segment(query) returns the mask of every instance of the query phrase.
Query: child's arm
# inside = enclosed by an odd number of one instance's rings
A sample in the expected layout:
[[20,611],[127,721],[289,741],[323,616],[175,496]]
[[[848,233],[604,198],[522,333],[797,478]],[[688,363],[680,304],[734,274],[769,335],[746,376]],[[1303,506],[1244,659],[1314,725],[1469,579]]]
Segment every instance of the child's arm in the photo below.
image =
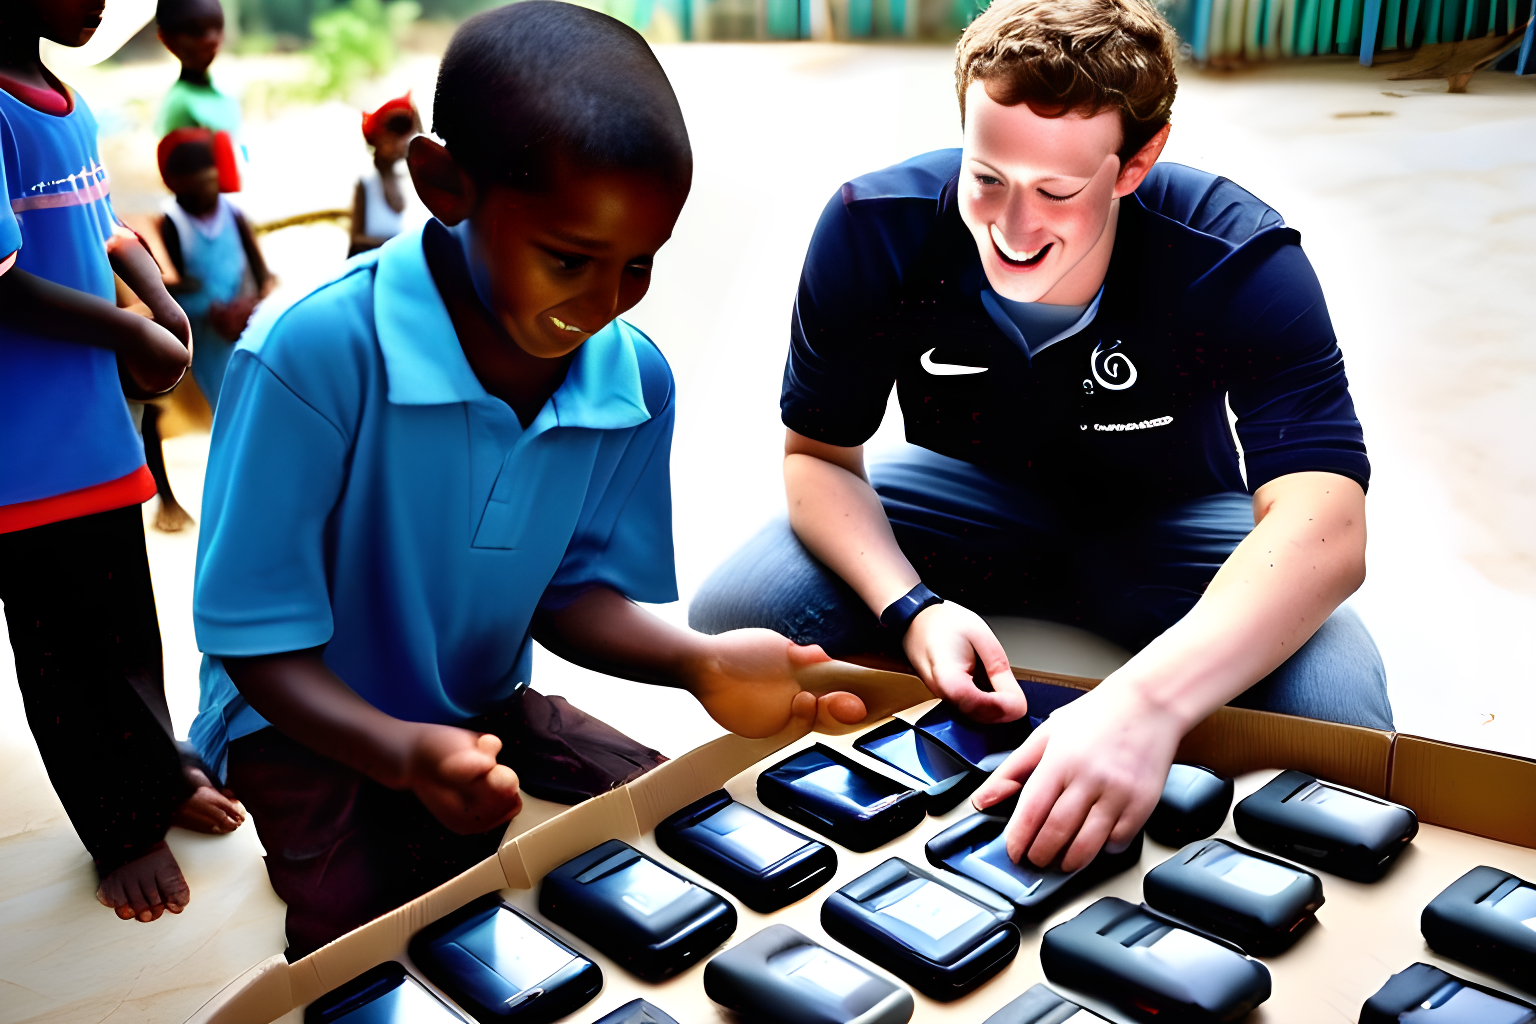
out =
[[766,737],[783,730],[793,718],[814,719],[819,727],[856,724],[866,717],[865,703],[851,693],[839,692],[817,696],[802,689],[795,677],[797,670],[829,659],[819,646],[799,646],[769,629],[741,629],[713,636],[675,627],[647,612],[612,589],[598,585],[558,611],[540,610],[534,621],[534,637],[555,654],[594,670],[638,681],[685,688],[693,694],[717,722],[739,736]]
[[122,309],[101,298],[46,280],[14,267],[0,277],[0,320],[31,335],[107,349],[116,353],[125,372],[147,396],[162,393],[174,387],[190,364],[190,352],[183,342],[155,322]]
[[114,271],[151,311],[154,321],[182,341],[189,351],[191,347],[190,325],[185,313],[166,290],[158,265],[146,247],[136,236],[125,229],[111,237],[106,244],[107,253]]
[[223,658],[224,667],[252,708],[287,735],[393,789],[410,789],[439,820],[459,834],[481,833],[511,820],[522,808],[516,773],[495,760],[502,742],[495,736],[455,727],[402,721],[374,708],[332,672],[316,649],[251,658]]
[[245,216],[237,209],[234,213],[234,219],[241,238],[242,245],[258,291],[258,298],[266,298],[276,284],[276,280],[265,263],[264,258],[254,234]]

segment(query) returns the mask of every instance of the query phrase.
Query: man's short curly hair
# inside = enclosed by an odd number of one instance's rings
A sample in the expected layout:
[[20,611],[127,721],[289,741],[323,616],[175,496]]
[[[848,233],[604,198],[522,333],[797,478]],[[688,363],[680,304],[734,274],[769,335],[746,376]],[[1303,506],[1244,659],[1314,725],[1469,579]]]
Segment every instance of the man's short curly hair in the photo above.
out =
[[1174,31],[1147,0],[997,0],[970,25],[958,43],[955,74],[963,124],[967,89],[974,81],[982,81],[991,99],[1008,106],[1025,103],[1040,116],[1059,117],[1071,113],[1091,116],[1113,108],[1120,112],[1124,137],[1119,153],[1122,164],[1168,123],[1177,87]]

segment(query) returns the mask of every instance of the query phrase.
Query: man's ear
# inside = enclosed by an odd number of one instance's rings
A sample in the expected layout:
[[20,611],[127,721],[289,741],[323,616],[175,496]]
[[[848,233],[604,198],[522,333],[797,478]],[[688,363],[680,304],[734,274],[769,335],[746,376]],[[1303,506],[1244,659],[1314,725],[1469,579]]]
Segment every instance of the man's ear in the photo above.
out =
[[458,224],[469,216],[478,201],[478,190],[472,178],[459,166],[444,146],[423,135],[418,135],[408,144],[407,163],[416,192],[423,203],[437,219],[449,226]]
[[1167,124],[1147,141],[1135,155],[1122,166],[1114,188],[1114,198],[1121,198],[1135,191],[1140,185],[1158,159],[1169,137],[1172,124]]

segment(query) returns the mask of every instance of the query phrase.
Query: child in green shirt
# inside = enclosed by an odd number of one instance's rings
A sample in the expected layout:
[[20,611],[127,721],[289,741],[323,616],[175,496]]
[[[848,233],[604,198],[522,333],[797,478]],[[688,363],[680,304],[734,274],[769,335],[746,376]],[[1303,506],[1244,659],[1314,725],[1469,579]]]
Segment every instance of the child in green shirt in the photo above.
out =
[[[157,36],[182,65],[181,74],[168,93],[157,116],[155,131],[159,138],[178,128],[198,127],[226,133],[232,141],[238,138],[241,125],[241,108],[238,100],[216,88],[210,78],[209,69],[224,40],[224,14],[219,0],[159,0],[156,10]],[[237,188],[225,187],[223,191],[237,191]]]

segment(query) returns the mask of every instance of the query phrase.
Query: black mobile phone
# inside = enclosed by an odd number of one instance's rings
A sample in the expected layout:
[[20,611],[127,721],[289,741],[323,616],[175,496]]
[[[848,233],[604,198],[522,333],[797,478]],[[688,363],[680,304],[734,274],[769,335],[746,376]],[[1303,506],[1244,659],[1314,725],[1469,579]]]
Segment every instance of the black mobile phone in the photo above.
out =
[[1170,768],[1161,797],[1145,827],[1147,837],[1166,846],[1179,847],[1213,835],[1222,825],[1231,806],[1234,793],[1234,783],[1201,766],[1174,763]]
[[679,1024],[675,1019],[643,998],[637,998],[612,1011],[592,1024]]
[[393,960],[371,969],[349,982],[325,994],[307,1006],[304,1015],[304,1024],[464,1024],[464,1019],[442,1000],[409,974],[403,965]]
[[602,969],[493,893],[475,901],[420,930],[409,942],[410,957],[423,974],[481,1022],[517,1021],[538,1024],[560,1018],[586,1004],[603,988]]
[[1098,995],[1137,1019],[1158,1022],[1225,1022],[1237,1020],[1267,999],[1271,992],[1271,977],[1265,966],[1232,948],[1180,926],[1147,909],[1114,897],[1102,898],[1072,919],[1045,932],[1040,949],[1041,964],[1049,981]]
[[1277,775],[1272,781],[1239,803],[1233,813],[1236,830],[1243,839],[1286,857],[1355,881],[1377,881],[1418,832],[1418,821],[1412,809],[1320,780],[1300,772],[1288,770]]
[[820,742],[785,759],[759,774],[757,782],[758,797],[765,806],[856,852],[867,852],[912,829],[926,818],[926,795],[851,759]]
[[905,1024],[914,1012],[915,1002],[909,991],[820,945],[789,926],[780,924],[768,927],[713,958],[704,969],[704,991],[714,1001],[755,1022],[817,1024]]
[[983,1024],[1089,1024],[1107,1019],[1060,996],[1044,985],[1036,984],[988,1018]]
[[1143,880],[1144,899],[1153,908],[1240,945],[1249,955],[1264,956],[1276,954],[1290,948],[1311,923],[1324,898],[1321,880],[1312,872],[1218,838],[1191,844],[1146,874]]
[[731,798],[725,790],[718,790],[671,815],[656,827],[655,838],[662,851],[717,884],[759,913],[772,913],[810,893],[832,877],[838,864],[834,848],[808,837]]
[[738,925],[735,907],[717,893],[698,885],[619,840],[610,840],[550,871],[540,886],[539,912],[586,941],[643,980],[658,982],[688,967],[728,938]]
[[828,896],[819,915],[827,934],[905,981],[931,998],[947,1002],[969,993],[1008,964],[1017,953],[1021,939],[1010,902],[988,889],[958,876],[941,877],[894,857]]
[[1032,730],[1031,720],[1026,716],[1013,722],[981,724],[967,718],[950,702],[941,702],[920,718],[915,725],[917,730],[937,741],[978,771],[989,774],[1028,738]]
[[1416,963],[1390,978],[1363,1006],[1359,1018],[1359,1024],[1507,1024],[1533,1024],[1536,1020],[1536,1007],[1512,996],[1456,977],[1425,963]]
[[858,738],[853,745],[856,750],[891,766],[923,782],[928,814],[934,815],[946,813],[977,788],[986,777],[929,735],[900,719],[893,719]]
[[1009,858],[1003,834],[1008,818],[999,815],[978,813],[969,816],[937,835],[925,845],[925,856],[930,863],[981,884],[1000,894],[1013,904],[1016,922],[1030,921],[1043,916],[1062,901],[1100,881],[1139,863],[1143,846],[1142,836],[1139,832],[1128,848],[1120,853],[1101,852],[1089,864],[1075,872],[1068,873],[1050,868],[1037,868],[1026,859],[1016,863]]
[[1536,991],[1536,885],[1500,869],[1481,865],[1467,872],[1432,900],[1421,914],[1421,932],[1430,947],[1443,955],[1505,979],[1529,991]]

